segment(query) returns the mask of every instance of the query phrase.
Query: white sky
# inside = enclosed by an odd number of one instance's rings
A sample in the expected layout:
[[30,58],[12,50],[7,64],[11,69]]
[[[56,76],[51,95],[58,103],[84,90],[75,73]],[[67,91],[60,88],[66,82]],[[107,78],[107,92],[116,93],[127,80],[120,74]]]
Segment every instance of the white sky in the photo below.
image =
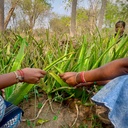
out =
[[[70,15],[71,11],[70,9],[71,8],[65,9],[67,5],[68,4],[62,1],[64,0],[55,0],[50,3],[52,3],[52,7],[53,7],[52,11],[60,15]],[[88,0],[82,0],[82,2],[78,2],[78,6],[82,6],[86,8],[88,8],[89,4],[88,5]],[[78,1],[79,1],[80,0],[78,0]]]
[[[53,8],[52,11],[59,15],[70,15],[71,13],[71,8],[68,8],[67,5],[69,3],[63,2],[65,0],[51,0],[51,4]],[[82,2],[79,1],[81,0],[78,0],[78,2],[77,6],[79,7],[83,7],[88,8],[89,7],[88,0],[82,0]],[[48,23],[47,18],[44,25],[44,26],[48,27]],[[11,27],[12,23],[13,25],[14,23],[13,24],[11,20],[8,26],[9,27]],[[36,26],[37,27],[40,25],[37,23]]]

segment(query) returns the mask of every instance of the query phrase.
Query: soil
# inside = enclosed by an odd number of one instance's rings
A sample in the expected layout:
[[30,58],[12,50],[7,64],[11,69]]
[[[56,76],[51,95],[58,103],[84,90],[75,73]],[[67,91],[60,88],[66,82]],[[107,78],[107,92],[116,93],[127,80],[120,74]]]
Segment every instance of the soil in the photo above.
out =
[[20,107],[23,109],[24,113],[21,123],[19,126],[19,128],[112,128],[112,125],[107,125],[101,122],[95,112],[96,106],[97,105],[86,106],[81,104],[81,102],[77,99],[69,99],[66,101],[62,103],[57,102],[48,100],[48,98],[46,94],[45,93],[41,93],[40,96],[34,97],[36,96],[30,96],[32,97],[28,99],[23,101],[19,106]]

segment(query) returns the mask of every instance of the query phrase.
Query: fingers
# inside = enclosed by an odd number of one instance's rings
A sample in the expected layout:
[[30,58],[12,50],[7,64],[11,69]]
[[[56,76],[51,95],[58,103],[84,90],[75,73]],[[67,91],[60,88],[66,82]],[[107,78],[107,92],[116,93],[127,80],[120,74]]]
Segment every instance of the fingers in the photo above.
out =
[[61,77],[63,77],[65,73],[61,74],[58,75]]
[[37,72],[38,76],[38,78],[44,78],[44,76],[48,73],[46,71],[39,69],[37,69],[38,74]]
[[24,82],[29,83],[36,84],[34,83],[39,83],[41,78],[44,78],[45,74],[46,76],[46,71],[42,70],[38,68],[25,68],[21,70],[24,72]]
[[41,73],[43,76],[47,74],[47,72],[43,70],[41,70]]
[[76,74],[76,72],[65,72],[67,73],[60,74],[58,75],[62,78],[60,79],[63,79],[64,81],[70,78],[71,77],[75,76]]
[[71,77],[68,77],[63,74],[63,75],[60,76],[61,75],[59,75],[61,79],[66,82],[67,79]]
[[[39,83],[41,78],[45,78],[43,77],[48,73],[45,71],[40,69],[34,68],[24,68],[26,69],[22,69],[24,73],[24,82],[31,83]],[[72,86],[75,86],[76,84],[76,76],[77,72],[67,72],[65,73],[59,74],[60,77],[63,81]]]
[[40,83],[40,79],[43,78],[45,78],[43,77],[47,74],[46,71],[40,70],[38,75],[37,78],[36,82],[34,83],[36,84]]
[[38,78],[44,78],[45,75],[39,74]]
[[40,80],[38,80],[37,79],[36,84],[40,83]]
[[84,86],[89,87],[94,84],[91,84],[94,82],[84,82],[86,83],[81,83],[76,85],[75,88],[83,87]]
[[76,84],[75,88],[78,88],[86,85],[86,83],[81,83],[77,85]]

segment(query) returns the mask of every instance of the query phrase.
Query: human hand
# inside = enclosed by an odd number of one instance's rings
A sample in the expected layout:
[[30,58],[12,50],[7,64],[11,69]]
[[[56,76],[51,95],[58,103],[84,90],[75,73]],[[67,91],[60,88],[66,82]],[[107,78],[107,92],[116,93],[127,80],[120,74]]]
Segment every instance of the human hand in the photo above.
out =
[[76,80],[76,77],[78,73],[76,72],[67,72],[59,75],[62,80],[68,84],[72,86],[76,86],[78,84]]
[[94,85],[94,82],[86,82],[84,83],[80,83],[75,86],[75,88],[84,87],[82,86],[89,87],[91,86]]
[[39,83],[41,78],[43,78],[46,74],[46,72],[40,69],[36,68],[26,68],[22,69],[22,70],[24,74],[24,78],[23,82],[30,83],[30,84],[34,84]]

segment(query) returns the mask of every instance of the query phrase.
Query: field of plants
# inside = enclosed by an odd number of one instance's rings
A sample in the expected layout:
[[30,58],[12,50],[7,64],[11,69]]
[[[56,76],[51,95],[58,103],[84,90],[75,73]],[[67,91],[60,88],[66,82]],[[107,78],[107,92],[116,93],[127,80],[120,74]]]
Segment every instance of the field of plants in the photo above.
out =
[[5,90],[6,99],[11,102],[17,105],[23,101],[24,99],[28,99],[30,94],[32,94],[34,89],[34,94],[39,94],[38,89],[41,90],[47,95],[48,99],[53,101],[62,103],[62,102],[67,100],[73,98],[79,99],[84,106],[89,104],[90,92],[97,92],[101,87],[96,86],[96,85],[90,88],[89,91],[86,91],[86,86],[79,89],[75,89],[71,87],[62,81],[58,75],[58,74],[69,71],[84,71],[96,68],[118,58],[122,58],[127,56],[128,46],[128,38],[123,38],[117,45],[118,38],[109,37],[98,34],[91,37],[88,35],[83,35],[69,39],[68,35],[53,35],[47,30],[43,36],[35,37],[31,34],[27,35],[23,35],[17,34],[10,32],[4,34],[0,36],[0,72],[1,74],[15,71],[16,70],[27,67],[31,67],[40,68],[48,72],[44,79],[41,80],[39,84],[32,84],[20,83],[7,88]]

